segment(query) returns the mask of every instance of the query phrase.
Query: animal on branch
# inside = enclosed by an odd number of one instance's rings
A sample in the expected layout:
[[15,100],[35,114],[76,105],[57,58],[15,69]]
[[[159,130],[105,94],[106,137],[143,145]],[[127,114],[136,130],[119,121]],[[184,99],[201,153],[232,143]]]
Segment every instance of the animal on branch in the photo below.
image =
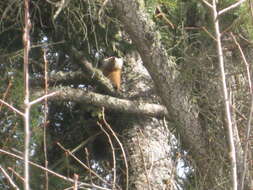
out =
[[101,66],[100,68],[105,76],[110,80],[112,84],[116,89],[118,91],[120,90],[121,82],[121,73],[123,65],[123,58],[111,57],[104,59],[101,64]]

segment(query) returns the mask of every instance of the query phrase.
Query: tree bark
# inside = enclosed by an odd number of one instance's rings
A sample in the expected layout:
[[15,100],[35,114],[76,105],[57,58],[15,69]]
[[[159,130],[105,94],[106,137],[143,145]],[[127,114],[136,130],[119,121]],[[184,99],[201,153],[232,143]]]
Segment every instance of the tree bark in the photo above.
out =
[[[127,153],[127,157],[129,164],[129,189],[134,190],[141,190],[145,189],[149,190],[158,189],[175,189],[174,187],[176,183],[175,178],[175,165],[172,159],[172,145],[169,143],[171,139],[171,134],[169,130],[166,126],[165,120],[143,116],[135,114],[131,118],[126,113],[122,118],[123,130],[121,133],[123,143]],[[139,56],[136,57],[130,53],[125,56],[128,67],[128,71],[126,68],[123,74],[126,81],[134,81],[134,83],[129,83],[124,86],[124,91],[127,96],[135,99],[135,101],[141,101],[157,102],[158,97],[151,93],[146,94],[144,93],[153,88],[153,84],[150,76],[146,72],[141,62],[139,62]],[[156,109],[151,108],[150,111]]]
[[178,73],[176,70],[176,64],[171,60],[163,46],[162,46],[159,34],[156,32],[154,24],[145,12],[143,7],[144,3],[143,1],[127,0],[112,0],[112,4],[117,11],[117,15],[124,27],[136,46],[145,66],[153,80],[156,88],[157,93],[161,98],[169,113],[169,119],[175,122],[177,130],[181,136],[184,147],[193,157],[201,173],[206,173],[206,168],[205,167],[207,160],[205,159],[207,154],[206,148],[206,142],[198,118],[198,107],[191,102],[189,91],[187,89],[178,79]]
[[130,172],[129,180],[130,182],[129,189],[134,190],[143,190],[166,189],[171,190],[175,189],[175,166],[171,158],[171,152],[172,147],[169,145],[168,141],[170,138],[170,132],[166,129],[161,120],[160,121],[154,118],[137,117],[139,118],[134,119],[131,125],[128,129],[124,131],[124,144],[127,148],[128,152],[128,157]]

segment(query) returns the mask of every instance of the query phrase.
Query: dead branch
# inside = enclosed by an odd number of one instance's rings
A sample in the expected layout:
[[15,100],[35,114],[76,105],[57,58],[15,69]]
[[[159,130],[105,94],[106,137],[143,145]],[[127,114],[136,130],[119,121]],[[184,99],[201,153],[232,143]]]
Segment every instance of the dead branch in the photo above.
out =
[[[40,165],[33,162],[29,161],[29,165],[30,164],[36,167],[45,171],[45,170],[49,171],[47,172],[62,179],[69,182],[74,183],[75,181],[71,178],[66,177],[51,170],[47,169],[44,167]],[[89,188],[93,188],[101,190],[110,190],[110,189],[102,187],[99,186],[94,184],[90,184],[78,181],[78,185],[79,187],[82,186]],[[4,150],[2,149],[0,149],[0,153],[8,155],[16,159],[18,159],[24,161],[24,159],[22,157],[12,153]]]
[[218,16],[219,16],[227,12],[232,9],[236,8],[237,7],[241,4],[247,0],[241,0],[233,4],[226,8],[225,8],[222,10],[218,12]]
[[251,106],[249,114],[247,127],[246,134],[246,143],[244,149],[243,167],[242,177],[241,182],[241,187],[239,188],[243,189],[244,187],[244,183],[246,175],[247,169],[248,169],[247,166],[248,150],[249,148],[250,134],[252,126],[251,125],[252,121],[253,105],[253,97],[252,92],[253,92],[251,79],[250,66],[248,62],[240,45],[233,34],[232,32],[231,35],[240,52],[241,56],[246,68],[247,73],[247,77],[249,86],[249,92],[251,96],[250,95],[251,101]]
[[15,112],[24,117],[24,113],[20,111],[11,105],[4,101],[5,100],[0,99],[1,104],[2,102],[1,106],[2,104],[6,106]]
[[103,182],[108,184],[109,183],[105,180],[98,174],[90,168],[87,166],[70,151],[65,148],[58,142],[57,141],[57,145],[64,151],[69,155],[80,164],[87,170]]
[[119,145],[123,155],[125,165],[126,169],[126,190],[128,190],[129,184],[129,171],[127,159],[125,151],[123,146],[121,142],[116,134],[111,127],[107,121],[106,121],[104,112],[104,108],[103,107],[102,116],[102,120],[106,127],[112,134],[115,139]]
[[4,175],[8,180],[11,185],[14,189],[19,190],[18,186],[15,184],[9,175],[1,165],[0,164],[0,169]]
[[116,162],[115,153],[115,149],[112,142],[111,138],[108,132],[103,128],[102,123],[101,125],[98,121],[97,123],[98,125],[103,132],[107,136],[109,143],[111,147],[112,153],[113,167],[112,171],[113,169],[113,181],[112,188],[113,190],[115,189],[116,181]]

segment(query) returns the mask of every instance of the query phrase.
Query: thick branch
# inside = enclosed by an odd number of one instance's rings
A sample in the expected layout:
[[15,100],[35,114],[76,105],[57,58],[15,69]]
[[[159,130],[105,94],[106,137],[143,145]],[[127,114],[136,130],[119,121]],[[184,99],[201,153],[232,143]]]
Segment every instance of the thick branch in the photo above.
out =
[[[102,95],[97,93],[85,91],[80,89],[75,89],[67,87],[66,88],[56,89],[52,89],[50,90],[57,91],[57,94],[49,99],[53,99],[65,101],[72,101],[95,105],[95,106],[104,107],[105,109],[119,112],[123,112],[131,114],[135,114],[147,116],[157,117],[159,118],[167,116],[167,111],[165,107],[157,104],[152,104],[135,101],[131,101],[117,98],[106,95]],[[39,95],[43,94],[43,91],[41,91],[36,94],[36,96]]]

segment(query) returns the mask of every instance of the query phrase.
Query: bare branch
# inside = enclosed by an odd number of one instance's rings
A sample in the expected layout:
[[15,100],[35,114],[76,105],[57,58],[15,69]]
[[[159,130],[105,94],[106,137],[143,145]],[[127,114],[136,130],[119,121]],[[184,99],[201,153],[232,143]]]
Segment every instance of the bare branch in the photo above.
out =
[[97,123],[98,125],[103,132],[104,133],[105,133],[108,139],[109,143],[111,147],[112,153],[113,167],[112,171],[113,169],[113,180],[112,189],[115,189],[116,181],[116,165],[115,150],[110,136],[103,127],[102,124],[101,125],[98,121]]
[[241,0],[239,1],[224,9],[218,12],[218,16],[219,16],[230,10],[235,8],[247,0]]
[[213,8],[213,7],[208,1],[204,0],[201,1],[209,7],[209,8]]
[[123,146],[121,142],[118,137],[109,124],[109,122],[108,124],[105,118],[104,109],[103,107],[102,116],[103,122],[107,128],[111,132],[113,136],[116,140],[119,145],[123,155],[125,165],[126,169],[126,190],[128,190],[129,186],[129,171],[127,159],[125,151]]
[[13,174],[24,183],[24,178],[12,168],[10,167],[8,167],[8,171],[9,169],[12,173]]
[[0,99],[0,102],[15,112],[24,117],[24,113],[23,113],[11,105],[4,101],[5,100]]
[[3,169],[1,165],[0,164],[0,169],[6,178],[7,178],[11,185],[14,189],[19,190],[18,186],[16,185],[8,174],[4,169],[4,167]]
[[240,45],[233,34],[231,32],[231,35],[240,52],[242,58],[246,68],[248,81],[249,86],[249,90],[251,97],[251,109],[250,109],[248,121],[246,133],[246,142],[244,150],[243,168],[241,185],[241,189],[245,188],[244,187],[244,183],[247,169],[247,158],[248,156],[249,140],[251,128],[252,117],[253,109],[253,98],[252,91],[253,93],[251,78],[250,70],[249,65],[244,54]]
[[93,174],[93,175],[97,177],[103,182],[108,184],[109,183],[105,180],[98,174],[90,168],[87,166],[79,159],[73,154],[68,150],[62,146],[58,141],[57,144],[57,145],[64,151],[74,159],[80,164],[87,170]]
[[[99,135],[103,133],[101,132],[99,132],[91,136],[82,142],[76,147],[72,150],[71,149],[70,153],[74,154],[75,152],[79,150],[85,145],[89,142],[94,139]],[[60,159],[50,167],[53,169],[58,167],[61,162],[62,164],[62,162],[65,158],[63,157]]]
[[158,9],[159,13],[155,15],[155,17],[163,19],[167,25],[173,29],[175,28],[175,27],[171,21],[166,17],[165,13],[161,10],[160,6],[157,6],[157,11]]
[[205,28],[207,27],[201,27],[212,39],[216,41],[216,38]]
[[[86,161],[89,168],[91,168],[90,164],[89,153],[89,152],[87,148],[85,148]],[[93,182],[90,170],[89,171],[89,177],[90,183],[94,183]],[[102,135],[102,132],[101,133]]]
[[[30,164],[45,171],[45,170],[51,174],[60,178],[66,181],[73,183],[76,182],[73,179],[69,178],[55,172],[44,167],[33,162],[29,161],[29,165]],[[99,186],[94,184],[90,184],[78,181],[78,186],[82,186],[90,188],[95,188],[101,190],[110,190],[110,189],[102,187]],[[10,152],[6,151],[2,149],[0,149],[0,153],[6,154],[17,159],[24,161],[24,160],[25,159],[20,156],[14,154]]]
[[36,99],[37,100],[32,101],[29,103],[30,105],[31,106],[44,100],[50,97],[57,95],[59,92],[57,91],[55,92],[53,92],[49,94],[47,94],[41,97]]
[[237,41],[234,35],[233,34],[232,32],[231,35],[240,52],[242,58],[246,68],[248,81],[249,85],[249,91],[251,95],[253,92],[251,78],[249,63],[248,63],[244,54],[240,45]]

